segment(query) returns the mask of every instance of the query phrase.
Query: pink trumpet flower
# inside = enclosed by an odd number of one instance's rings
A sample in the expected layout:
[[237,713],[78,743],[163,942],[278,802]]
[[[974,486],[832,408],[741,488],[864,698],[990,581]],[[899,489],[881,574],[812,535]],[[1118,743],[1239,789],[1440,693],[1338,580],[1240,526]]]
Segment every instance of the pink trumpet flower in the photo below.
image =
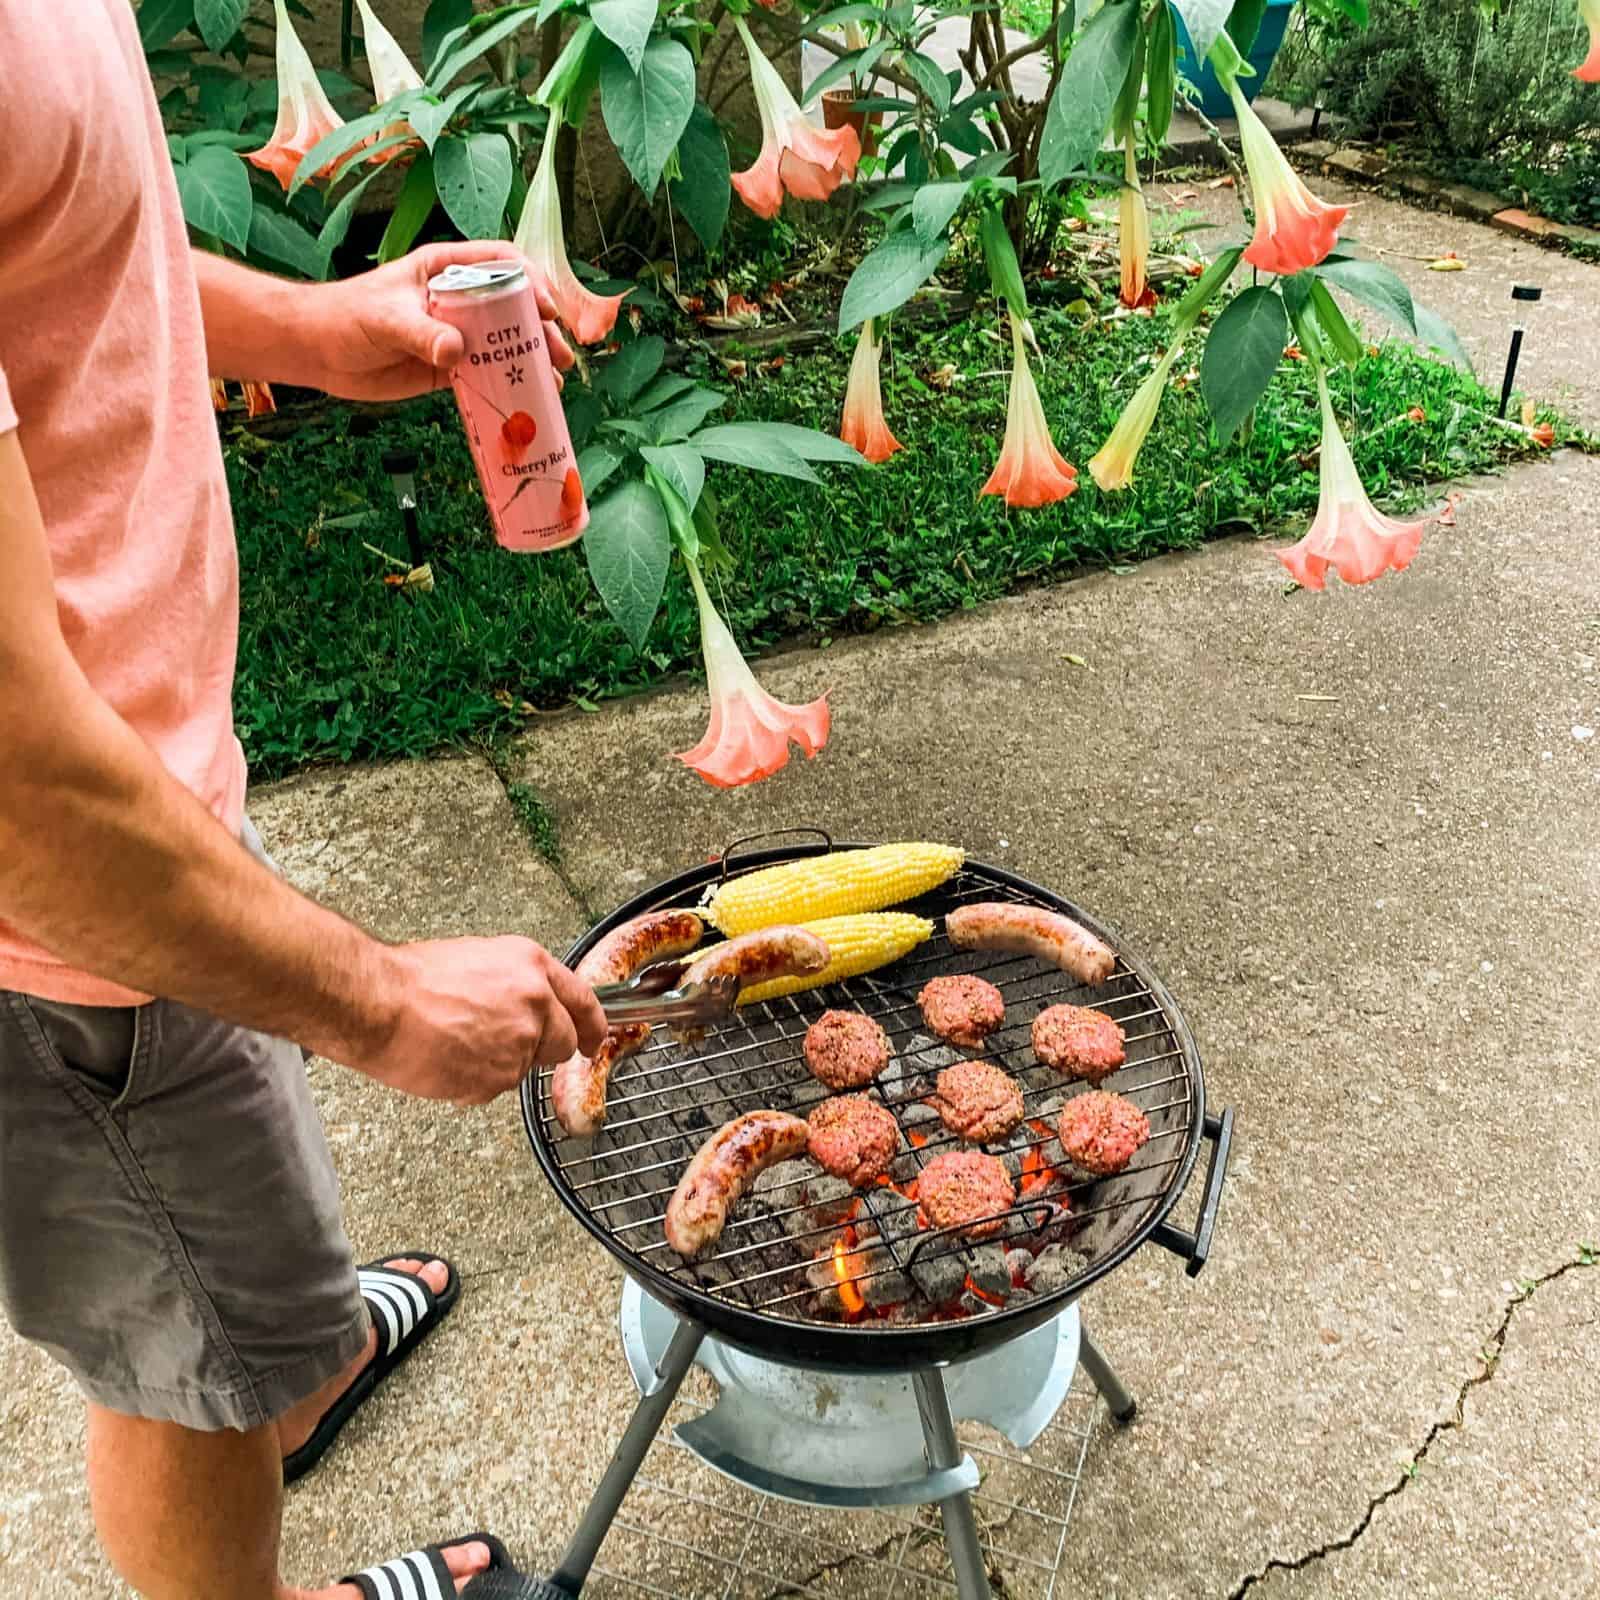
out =
[[1133,132],[1130,128],[1126,138],[1125,153],[1125,183],[1120,193],[1119,208],[1120,299],[1130,310],[1154,303],[1155,295],[1147,283],[1148,261],[1151,239],[1148,213],[1139,180]]
[[[316,75],[315,67],[294,29],[283,0],[274,0],[276,24],[277,119],[271,139],[261,149],[246,154],[246,159],[275,176],[287,192],[304,156],[324,137],[343,125],[343,119],[335,112]],[[331,171],[335,163],[331,161],[314,175],[320,177]]]
[[[403,50],[379,19],[367,0],[357,0],[362,19],[362,35],[376,104],[381,106],[403,94],[424,87],[422,79],[405,55]],[[380,150],[370,160],[380,164],[409,153],[421,141],[414,141]],[[381,138],[405,132],[407,125],[403,119],[383,127]]]
[[1319,370],[1318,377],[1323,427],[1320,468],[1320,496],[1317,514],[1309,531],[1296,545],[1274,552],[1302,588],[1322,591],[1330,564],[1346,584],[1368,583],[1388,570],[1403,571],[1417,554],[1425,528],[1435,517],[1405,523],[1377,512],[1366,495],[1347,444],[1337,424],[1325,378]]
[[791,739],[811,758],[828,742],[831,716],[825,695],[802,707],[777,701],[762,689],[710,599],[695,561],[685,560],[699,610],[702,646],[711,700],[710,720],[705,737],[692,749],[675,756],[716,788],[731,788],[757,781],[779,771],[788,762]]
[[1024,341],[1025,323],[1012,312],[1011,319],[1014,364],[1008,400],[1007,424],[1000,459],[979,495],[1001,494],[1012,507],[1036,507],[1062,500],[1076,491],[1077,470],[1059,454],[1051,438],[1035,382],[1028,365]]
[[834,130],[821,130],[808,120],[779,74],[757,46],[741,16],[733,20],[746,48],[763,131],[763,142],[758,160],[748,171],[732,174],[732,184],[748,208],[768,221],[779,213],[785,191],[799,199],[825,202],[844,179],[853,177],[861,154],[858,135],[850,126]]
[[1291,168],[1270,133],[1246,99],[1236,79],[1228,81],[1257,214],[1256,233],[1243,258],[1260,269],[1284,276],[1321,262],[1333,248],[1350,207],[1330,205],[1314,197]]
[[1106,441],[1089,463],[1089,471],[1102,491],[1120,490],[1131,484],[1134,463],[1156,417],[1170,371],[1182,346],[1175,342],[1141,385],[1118,419]]
[[246,405],[247,419],[274,413],[277,409],[275,400],[270,384],[264,381],[247,381],[243,382],[242,387]]
[[578,342],[589,345],[605,338],[613,329],[623,295],[598,296],[584,287],[575,274],[567,258],[554,160],[560,119],[552,114],[539,162],[531,181],[514,241],[542,275],[555,302],[561,322]]
[[880,383],[880,363],[881,345],[875,335],[874,319],[868,318],[863,325],[851,366],[839,438],[860,452],[869,461],[878,465],[903,447],[889,429],[884,419]]
[[1590,32],[1590,47],[1586,59],[1573,70],[1573,76],[1584,82],[1600,82],[1600,0],[1579,0],[1579,13]]

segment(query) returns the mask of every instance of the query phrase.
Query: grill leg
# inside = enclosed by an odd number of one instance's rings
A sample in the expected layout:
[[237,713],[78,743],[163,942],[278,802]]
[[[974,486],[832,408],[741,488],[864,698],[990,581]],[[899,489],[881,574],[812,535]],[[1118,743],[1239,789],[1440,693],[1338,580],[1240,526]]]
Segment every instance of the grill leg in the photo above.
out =
[[1106,1401],[1114,1421],[1125,1426],[1135,1418],[1138,1402],[1121,1380],[1097,1345],[1092,1340],[1080,1323],[1079,1359],[1099,1392]]
[[703,1326],[681,1318],[657,1366],[650,1386],[643,1392],[610,1464],[553,1576],[553,1582],[569,1595],[579,1596],[605,1537],[685,1377],[706,1332]]
[[[991,1592],[971,1498],[964,1492],[939,1502],[945,1536],[961,1600],[990,1600]],[[956,1467],[964,1457],[956,1433],[942,1376],[937,1369],[924,1369],[913,1374],[913,1382],[924,1439],[926,1460],[931,1469]]]

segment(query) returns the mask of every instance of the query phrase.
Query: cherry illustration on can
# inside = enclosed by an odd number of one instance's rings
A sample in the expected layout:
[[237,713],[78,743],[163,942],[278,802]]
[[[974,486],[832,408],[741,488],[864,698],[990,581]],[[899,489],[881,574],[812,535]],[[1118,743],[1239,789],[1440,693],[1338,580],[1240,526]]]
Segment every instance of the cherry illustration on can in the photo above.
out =
[[450,379],[497,541],[507,549],[524,552],[554,551],[580,538],[589,516],[535,294],[520,261],[497,261],[470,265],[454,264],[432,278],[428,285],[432,314],[462,331],[464,351]]

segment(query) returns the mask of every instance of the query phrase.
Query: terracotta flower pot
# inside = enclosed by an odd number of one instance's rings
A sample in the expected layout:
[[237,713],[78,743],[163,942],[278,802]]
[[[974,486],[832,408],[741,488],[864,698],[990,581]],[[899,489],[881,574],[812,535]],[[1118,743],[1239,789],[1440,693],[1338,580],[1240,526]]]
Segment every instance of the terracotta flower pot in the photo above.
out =
[[877,143],[874,131],[882,127],[883,111],[864,112],[852,109],[853,102],[862,96],[855,88],[844,87],[824,91],[822,98],[824,125],[830,130],[848,126],[856,130],[864,155],[875,154]]

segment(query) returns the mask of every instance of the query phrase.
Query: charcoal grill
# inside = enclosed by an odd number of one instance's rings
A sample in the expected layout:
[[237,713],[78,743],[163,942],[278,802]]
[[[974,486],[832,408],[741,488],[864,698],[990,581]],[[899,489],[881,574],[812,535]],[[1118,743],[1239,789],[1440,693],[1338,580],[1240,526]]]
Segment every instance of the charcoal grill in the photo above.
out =
[[[975,1358],[1064,1315],[1080,1294],[1151,1238],[1181,1256],[1193,1276],[1210,1250],[1227,1160],[1232,1113],[1207,1113],[1201,1062],[1189,1027],[1159,977],[1111,929],[1058,895],[994,865],[970,861],[946,884],[902,908],[934,919],[934,936],[889,967],[821,989],[747,1006],[691,1049],[662,1033],[612,1075],[607,1125],[592,1139],[568,1140],[554,1115],[547,1070],[524,1081],[521,1108],[534,1153],[565,1207],[678,1322],[588,1513],[554,1579],[555,1593],[578,1594],[611,1522],[705,1335],[769,1361],[807,1369],[911,1375],[930,1479],[951,1488],[963,1460],[939,1368]],[[1001,987],[1007,1022],[980,1053],[1020,1080],[1027,1117],[1053,1117],[1056,1101],[1084,1090],[1035,1060],[1028,1035],[1032,1018],[1049,1003],[1091,1004],[1116,1018],[1126,1036],[1127,1061],[1104,1085],[1137,1103],[1150,1119],[1151,1138],[1122,1175],[1068,1185],[1071,1240],[1079,1265],[1058,1288],[995,1306],[972,1298],[963,1316],[942,1308],[919,1322],[841,1321],[824,1310],[813,1268],[838,1232],[837,1220],[809,1224],[803,1193],[789,1203],[769,1189],[759,1207],[747,1196],[713,1249],[693,1262],[679,1259],[661,1234],[666,1204],[693,1153],[723,1120],[768,1106],[803,1116],[827,1094],[803,1064],[802,1043],[807,1026],[829,1007],[858,1008],[879,1020],[895,1046],[895,1060],[872,1089],[908,1133],[932,1072],[961,1057],[926,1032],[915,997],[930,976],[976,973]],[[1007,900],[1063,912],[1104,939],[1118,956],[1111,978],[1092,989],[1033,957],[955,949],[944,936],[946,912],[977,900]],[[820,830],[794,830],[784,844],[730,851],[645,891],[593,927],[567,954],[571,966],[617,925],[648,911],[694,905],[730,876],[835,848]],[[970,1238],[908,1225],[916,1204],[897,1187],[864,1191],[858,1221],[871,1221],[883,1248],[877,1265],[847,1274],[863,1294],[874,1277],[893,1272],[908,1282],[941,1257],[965,1264],[975,1249]],[[964,1490],[939,1500],[962,1600],[989,1593],[968,1495]],[[1044,1228],[1063,1226],[1058,1207],[1026,1194],[994,1219],[1001,1245],[1025,1245]],[[1079,1330],[1078,1357],[1120,1421],[1132,1417],[1134,1402],[1090,1338]],[[1179,1227],[1170,1218],[1207,1140],[1211,1156],[1195,1227]],[[906,1153],[911,1174],[959,1140],[920,1123]],[[1014,1139],[1012,1156],[1049,1162],[1054,1134],[1041,1128]]]

